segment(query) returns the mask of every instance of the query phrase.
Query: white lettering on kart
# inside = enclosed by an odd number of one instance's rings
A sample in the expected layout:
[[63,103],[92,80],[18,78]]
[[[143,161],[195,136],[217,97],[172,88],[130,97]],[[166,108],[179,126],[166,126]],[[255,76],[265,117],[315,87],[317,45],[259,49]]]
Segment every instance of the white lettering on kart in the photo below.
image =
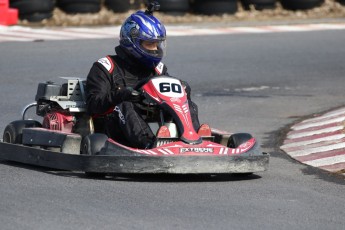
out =
[[213,153],[214,151],[214,149],[212,148],[180,148],[180,153],[192,152],[201,153]]

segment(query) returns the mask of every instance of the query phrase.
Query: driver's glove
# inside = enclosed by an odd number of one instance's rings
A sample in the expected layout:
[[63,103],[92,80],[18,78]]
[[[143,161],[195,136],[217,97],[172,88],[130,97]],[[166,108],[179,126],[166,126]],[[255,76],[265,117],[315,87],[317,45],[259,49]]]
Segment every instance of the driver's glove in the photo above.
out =
[[142,101],[142,96],[140,92],[130,87],[127,87],[126,89],[126,93],[124,99],[125,101],[134,102],[132,103],[137,103]]

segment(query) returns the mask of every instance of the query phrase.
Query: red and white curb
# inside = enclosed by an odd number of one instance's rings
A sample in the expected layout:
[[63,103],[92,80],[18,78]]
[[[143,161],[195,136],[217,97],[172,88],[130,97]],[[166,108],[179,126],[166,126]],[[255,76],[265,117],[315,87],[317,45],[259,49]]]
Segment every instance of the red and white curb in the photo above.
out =
[[324,114],[320,116],[305,120],[291,127],[291,131],[287,135],[286,139],[280,148],[293,158],[305,164],[332,172],[339,172],[345,174],[345,133],[344,129],[345,121],[345,108],[341,108]]
[[[8,27],[6,26],[0,26],[0,42],[13,41],[26,41],[49,40],[65,40],[88,39],[94,39],[113,38],[118,37],[120,30],[120,26],[104,27],[91,27],[87,28],[71,27],[33,28],[17,26]],[[210,35],[232,34],[259,33],[295,32],[297,32],[331,30],[345,30],[345,23],[319,23],[315,24],[284,25],[257,26],[247,27],[233,27],[211,28],[197,28],[194,26],[167,26],[167,36],[187,36]]]

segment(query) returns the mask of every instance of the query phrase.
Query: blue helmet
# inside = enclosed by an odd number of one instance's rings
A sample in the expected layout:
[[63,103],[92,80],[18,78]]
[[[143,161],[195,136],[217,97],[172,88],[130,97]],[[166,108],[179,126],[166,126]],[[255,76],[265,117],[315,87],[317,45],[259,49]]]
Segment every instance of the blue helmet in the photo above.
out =
[[[157,66],[165,54],[166,44],[166,31],[164,25],[155,17],[151,14],[146,13],[141,11],[137,11],[125,20],[121,28],[120,35],[120,46],[127,50],[131,55],[137,59],[146,66],[150,68]],[[142,41],[157,42],[157,50],[150,50],[143,47],[142,45]]]

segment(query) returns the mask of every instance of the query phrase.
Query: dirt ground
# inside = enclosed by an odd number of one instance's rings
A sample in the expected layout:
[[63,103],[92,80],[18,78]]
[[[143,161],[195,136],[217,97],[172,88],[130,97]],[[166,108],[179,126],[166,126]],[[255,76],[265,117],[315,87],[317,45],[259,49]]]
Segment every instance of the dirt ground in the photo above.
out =
[[[269,10],[257,11],[253,8],[249,11],[245,11],[239,3],[239,10],[234,14],[226,14],[218,16],[209,16],[197,15],[189,13],[182,15],[172,15],[156,12],[155,14],[164,24],[174,24],[218,22],[247,22],[290,21],[308,19],[314,19],[345,18],[345,6],[334,0],[325,0],[325,3],[319,7],[304,11],[291,11],[283,9],[279,2],[278,2],[275,10]],[[100,12],[93,14],[67,14],[56,8],[53,13],[53,17],[42,21],[34,23],[23,20],[17,23],[22,26],[41,27],[66,26],[110,26],[119,25],[134,11],[130,11],[125,13],[114,13],[103,6]]]

